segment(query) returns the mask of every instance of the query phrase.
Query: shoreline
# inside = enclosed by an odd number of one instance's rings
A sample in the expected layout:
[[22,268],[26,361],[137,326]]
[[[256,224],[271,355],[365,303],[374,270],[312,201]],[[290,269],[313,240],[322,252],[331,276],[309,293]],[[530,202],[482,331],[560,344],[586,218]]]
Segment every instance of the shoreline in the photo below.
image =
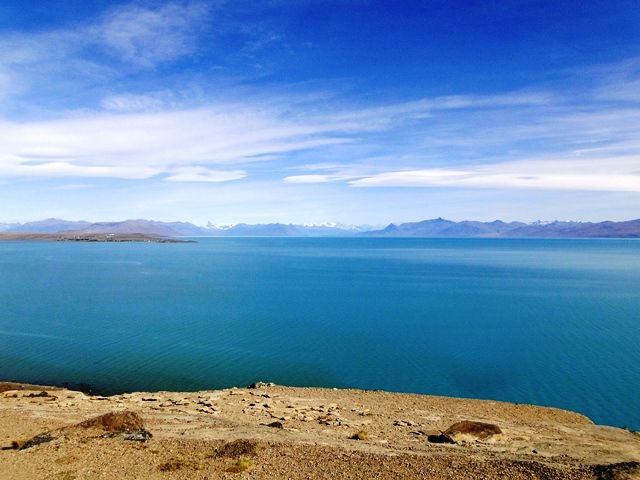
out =
[[[287,387],[261,382],[248,387],[192,392],[135,392],[104,397],[56,387],[0,382],[0,447],[0,463],[10,478],[75,478],[178,478],[183,479],[238,478],[239,474],[229,471],[245,460],[251,464],[247,475],[252,478],[445,478],[582,479],[603,478],[620,479],[640,476],[640,435],[625,429],[596,425],[583,415],[560,409],[492,401],[361,390]],[[130,415],[138,422],[136,432],[108,430],[104,420],[94,420],[102,415]],[[23,450],[11,450],[11,442],[23,443],[38,438],[37,444]],[[470,431],[462,432],[460,425],[475,426]]]

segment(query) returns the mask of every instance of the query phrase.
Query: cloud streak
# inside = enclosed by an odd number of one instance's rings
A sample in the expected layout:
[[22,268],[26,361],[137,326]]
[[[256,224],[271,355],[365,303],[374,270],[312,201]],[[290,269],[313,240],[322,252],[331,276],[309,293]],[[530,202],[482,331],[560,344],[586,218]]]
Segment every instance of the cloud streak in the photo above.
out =
[[635,157],[616,159],[613,164],[605,158],[593,158],[588,160],[547,159],[507,162],[493,165],[470,167],[458,170],[436,169],[427,169],[408,171],[395,171],[382,173],[349,181],[350,185],[356,187],[438,187],[461,188],[575,190],[633,192],[640,192],[640,182],[639,159]]
[[[427,187],[568,189],[638,191],[640,110],[615,106],[581,110],[566,99],[550,103],[551,95],[514,93],[497,96],[439,97],[376,107],[358,108],[315,107],[312,115],[308,104],[267,103],[251,100],[212,104],[199,108],[170,110],[158,95],[125,95],[105,98],[102,111],[75,112],[48,121],[0,121],[0,176],[65,176],[143,179],[159,176],[170,182],[216,182],[238,180],[251,174],[252,164],[291,162],[292,155],[300,159],[291,168],[303,171],[284,177],[284,182],[301,184],[343,182],[354,187]],[[532,150],[548,151],[532,157]],[[307,163],[312,157],[320,163]],[[382,148],[382,154],[371,155]]]
[[210,170],[212,166],[224,166],[268,161],[279,155],[296,151],[343,143],[344,139],[330,136],[331,128],[326,125],[293,123],[279,118],[276,114],[244,109],[236,105],[168,112],[113,114],[97,113],[41,122],[15,122],[5,121],[0,123],[0,175],[45,176],[86,176],[140,179],[166,174],[169,181],[220,181],[237,179],[247,175],[244,170],[233,169],[224,173],[219,169]]

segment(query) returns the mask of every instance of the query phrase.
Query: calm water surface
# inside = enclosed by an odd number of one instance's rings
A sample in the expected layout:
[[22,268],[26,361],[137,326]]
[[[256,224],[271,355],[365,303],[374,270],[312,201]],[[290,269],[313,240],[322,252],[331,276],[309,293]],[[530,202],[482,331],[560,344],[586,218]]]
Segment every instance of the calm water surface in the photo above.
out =
[[354,387],[493,399],[558,406],[582,412],[597,422],[640,429],[640,240],[424,239],[321,239],[217,238],[190,244],[139,244],[0,242],[0,378],[51,383],[88,383],[103,391],[218,388],[264,380],[285,384]]

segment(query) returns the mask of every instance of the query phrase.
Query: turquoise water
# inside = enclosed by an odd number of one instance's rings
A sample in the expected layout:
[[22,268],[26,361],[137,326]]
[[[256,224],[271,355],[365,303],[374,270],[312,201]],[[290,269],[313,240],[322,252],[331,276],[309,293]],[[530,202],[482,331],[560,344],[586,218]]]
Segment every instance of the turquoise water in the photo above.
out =
[[354,387],[492,399],[557,406],[581,412],[601,423],[640,429],[640,240],[414,239],[350,238],[331,239],[215,238],[191,244],[140,244],[0,242],[0,378],[51,383],[88,383],[103,392],[164,389],[199,389],[243,385],[259,380],[285,384]]

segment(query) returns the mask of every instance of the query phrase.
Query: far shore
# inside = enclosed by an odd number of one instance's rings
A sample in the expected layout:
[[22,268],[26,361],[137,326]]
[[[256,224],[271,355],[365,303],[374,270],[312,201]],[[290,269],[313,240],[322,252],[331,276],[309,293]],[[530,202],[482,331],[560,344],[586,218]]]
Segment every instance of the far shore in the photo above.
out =
[[67,233],[53,233],[49,234],[41,233],[0,233],[0,241],[48,241],[71,242],[136,242],[159,243],[195,243],[194,240],[181,239],[145,234],[132,233],[128,234],[90,233],[78,233],[71,232]]

